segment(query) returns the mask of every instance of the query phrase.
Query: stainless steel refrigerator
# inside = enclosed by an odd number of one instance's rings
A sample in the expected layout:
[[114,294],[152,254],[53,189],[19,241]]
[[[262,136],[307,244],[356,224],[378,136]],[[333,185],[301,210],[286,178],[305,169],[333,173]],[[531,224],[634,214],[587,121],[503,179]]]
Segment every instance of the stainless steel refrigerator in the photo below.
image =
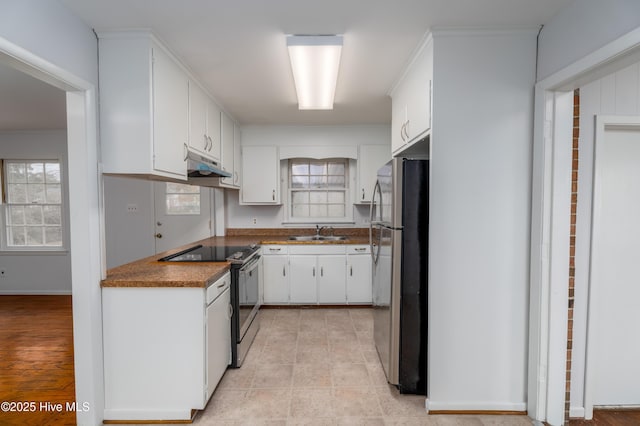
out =
[[429,189],[429,160],[395,158],[379,170],[372,200],[370,214],[370,239],[373,269],[374,341],[389,383],[397,385],[401,393],[421,394],[426,396],[427,333],[428,245]]

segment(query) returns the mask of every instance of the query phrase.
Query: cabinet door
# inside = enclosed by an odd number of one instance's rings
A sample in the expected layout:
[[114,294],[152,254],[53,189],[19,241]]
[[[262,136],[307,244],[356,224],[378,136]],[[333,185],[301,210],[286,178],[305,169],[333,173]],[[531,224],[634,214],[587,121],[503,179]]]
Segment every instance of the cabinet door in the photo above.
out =
[[[223,170],[233,174],[234,160],[234,124],[230,117],[223,112],[221,112],[221,164]],[[233,185],[233,176],[230,177],[221,179],[222,182],[228,185]]]
[[208,154],[209,141],[207,137],[207,131],[206,124],[208,99],[204,91],[194,82],[190,80],[189,85],[189,146],[193,149],[205,154]]
[[241,155],[241,134],[240,127],[234,123],[234,160],[233,181],[233,185],[240,188],[241,184],[241,172],[242,166]]
[[217,105],[212,101],[208,99],[207,110],[207,121],[206,125],[207,131],[207,136],[209,140],[209,147],[207,152],[210,157],[216,161],[220,161],[221,153],[221,112]]
[[226,289],[206,310],[206,380],[206,399],[210,398],[213,392],[230,362],[231,340],[230,295],[230,290]]
[[153,106],[154,112],[153,127],[154,131],[153,138],[153,163],[156,170],[175,174],[186,178],[186,165],[185,152],[189,138],[188,112],[189,108],[189,83],[188,78],[181,68],[160,48],[154,47],[152,51],[153,59]]
[[242,150],[242,181],[241,200],[242,204],[279,204],[279,165],[277,149],[275,146],[245,146]]
[[409,76],[408,84],[411,93],[408,104],[407,111],[406,133],[410,143],[422,138],[431,127],[431,84],[433,72],[433,54],[432,43],[428,43],[420,52],[413,64]]
[[371,258],[370,254],[362,255],[347,255],[347,302],[350,304],[368,304],[372,303],[372,282],[371,275],[372,271]]
[[359,147],[358,164],[358,187],[356,193],[356,203],[370,203],[374,187],[377,177],[377,173],[378,169],[391,159],[391,154],[388,145],[363,145]]
[[395,153],[403,148],[407,143],[405,132],[405,128],[407,113],[406,99],[405,99],[402,85],[395,90],[392,96],[392,138],[391,142],[392,144],[391,149],[392,153]]
[[266,255],[262,257],[263,261],[263,286],[264,284],[263,295],[264,303],[285,304],[289,303],[289,289],[288,256],[284,255]]
[[306,255],[290,255],[290,303],[296,303],[313,304],[317,303],[316,279],[319,274],[316,262],[316,256]]
[[322,255],[317,257],[318,261],[319,276],[317,280],[318,290],[318,303],[343,304],[346,302],[345,255]]

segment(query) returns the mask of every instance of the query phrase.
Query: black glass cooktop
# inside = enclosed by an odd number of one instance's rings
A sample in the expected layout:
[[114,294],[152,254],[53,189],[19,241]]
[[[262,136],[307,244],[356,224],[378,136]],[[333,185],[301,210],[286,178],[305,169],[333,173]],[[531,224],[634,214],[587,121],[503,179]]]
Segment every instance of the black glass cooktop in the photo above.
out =
[[242,262],[257,250],[258,246],[208,246],[198,245],[158,260],[160,261],[187,262],[223,262],[229,260],[231,261]]

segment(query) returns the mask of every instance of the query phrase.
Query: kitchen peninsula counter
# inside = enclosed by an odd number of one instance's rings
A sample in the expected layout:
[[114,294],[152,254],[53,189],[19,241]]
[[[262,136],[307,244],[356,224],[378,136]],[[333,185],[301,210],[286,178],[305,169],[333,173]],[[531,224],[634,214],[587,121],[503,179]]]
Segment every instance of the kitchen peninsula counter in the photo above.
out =
[[223,237],[212,237],[181,246],[171,250],[116,267],[108,270],[106,279],[101,282],[101,287],[160,287],[205,288],[225,274],[230,268],[230,262],[158,262],[160,258],[176,253],[199,244],[206,246],[244,246],[253,244],[264,245],[280,244],[295,245],[323,245],[368,244],[368,229],[352,228],[348,229],[336,229],[334,234],[347,236],[347,240],[331,241],[293,241],[288,239],[290,235],[314,235],[315,229],[231,229],[227,230],[228,235]]

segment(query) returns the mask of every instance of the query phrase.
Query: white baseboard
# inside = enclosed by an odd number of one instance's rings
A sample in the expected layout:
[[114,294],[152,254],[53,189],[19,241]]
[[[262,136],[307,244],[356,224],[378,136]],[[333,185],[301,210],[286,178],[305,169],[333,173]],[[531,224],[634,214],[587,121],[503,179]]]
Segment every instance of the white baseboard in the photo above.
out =
[[0,295],[72,295],[72,290],[0,290]]
[[584,418],[585,416],[585,408],[583,407],[570,407],[570,409],[569,414],[570,418]]
[[426,411],[519,411],[526,412],[527,408],[526,402],[517,403],[505,402],[479,402],[475,401],[471,402],[445,402],[435,401],[427,399],[425,402]]

